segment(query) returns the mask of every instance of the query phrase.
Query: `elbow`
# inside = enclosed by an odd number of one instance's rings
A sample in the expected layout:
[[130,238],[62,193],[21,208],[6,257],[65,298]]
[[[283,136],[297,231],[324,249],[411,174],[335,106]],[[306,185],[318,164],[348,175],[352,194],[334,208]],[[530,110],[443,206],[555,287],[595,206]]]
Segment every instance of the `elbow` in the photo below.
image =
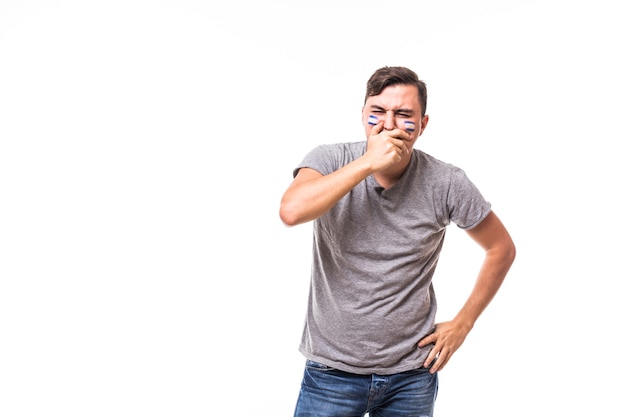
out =
[[281,202],[279,210],[279,216],[282,222],[285,226],[290,227],[300,224],[301,222],[297,214],[297,211],[289,204],[285,202]]
[[511,239],[504,250],[504,257],[506,264],[507,264],[509,268],[513,263],[516,257],[516,247],[513,241]]

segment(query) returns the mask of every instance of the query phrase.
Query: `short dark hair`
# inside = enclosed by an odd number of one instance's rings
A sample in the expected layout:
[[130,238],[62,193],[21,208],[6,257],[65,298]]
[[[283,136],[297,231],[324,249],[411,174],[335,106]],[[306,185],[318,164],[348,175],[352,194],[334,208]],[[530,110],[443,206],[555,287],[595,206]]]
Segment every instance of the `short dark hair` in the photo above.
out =
[[408,68],[397,66],[385,66],[375,71],[368,81],[366,91],[365,100],[366,102],[368,97],[380,95],[384,89],[390,86],[400,84],[413,85],[417,87],[418,91],[418,97],[422,110],[422,117],[426,114],[427,98],[427,88],[425,83],[421,80],[415,72]]

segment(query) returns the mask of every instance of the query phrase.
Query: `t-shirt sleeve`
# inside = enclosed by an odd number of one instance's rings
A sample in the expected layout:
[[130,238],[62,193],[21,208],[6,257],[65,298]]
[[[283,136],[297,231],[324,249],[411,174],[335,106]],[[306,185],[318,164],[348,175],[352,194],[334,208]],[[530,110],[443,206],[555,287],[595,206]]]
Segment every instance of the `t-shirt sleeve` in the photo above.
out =
[[459,168],[455,168],[451,173],[450,184],[450,191],[448,197],[448,205],[450,216],[450,220],[460,228],[466,230],[474,228],[483,220],[487,217],[491,210],[491,204],[487,201],[473,182],[471,181],[463,170]]
[[338,169],[341,165],[341,151],[337,146],[331,145],[318,145],[307,154],[302,161],[293,171],[294,179],[301,168],[310,168],[319,172],[323,175],[327,175]]

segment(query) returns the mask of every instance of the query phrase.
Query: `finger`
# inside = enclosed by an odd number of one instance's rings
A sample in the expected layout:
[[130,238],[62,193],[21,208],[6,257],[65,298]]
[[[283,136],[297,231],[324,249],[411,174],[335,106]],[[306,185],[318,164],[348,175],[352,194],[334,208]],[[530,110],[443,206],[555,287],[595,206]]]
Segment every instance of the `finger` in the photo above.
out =
[[435,334],[433,333],[429,334],[431,335],[426,336],[419,341],[418,343],[418,347],[422,348],[429,344],[433,344],[436,342],[437,338]]
[[370,136],[375,135],[377,135],[382,132],[382,131],[384,127],[384,123],[379,121],[376,125],[373,125],[372,129],[370,132]]
[[439,355],[439,353],[434,350],[434,347],[429,353],[423,365],[426,369],[432,370],[436,363]]
[[411,139],[411,137],[409,133],[403,130],[400,130],[400,132],[397,137],[403,141],[410,141]]
[[445,366],[449,360],[449,356],[445,355],[444,354],[440,352],[435,359],[431,365],[430,364],[429,371],[432,373],[438,372],[442,370]]
[[442,369],[445,364],[445,359],[443,354],[439,351],[435,352],[434,348],[429,354],[426,361],[425,360],[424,365],[432,374]]
[[391,131],[387,131],[387,134],[393,139],[397,140],[397,146],[401,146],[400,145],[405,143],[405,141],[410,141],[410,137],[407,132],[404,131],[399,129],[395,129]]

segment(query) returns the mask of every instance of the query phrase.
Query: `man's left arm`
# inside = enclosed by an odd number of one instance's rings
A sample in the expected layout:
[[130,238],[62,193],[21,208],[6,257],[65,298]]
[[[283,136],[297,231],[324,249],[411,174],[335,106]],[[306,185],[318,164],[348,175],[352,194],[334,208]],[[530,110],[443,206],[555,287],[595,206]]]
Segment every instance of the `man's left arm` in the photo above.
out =
[[516,248],[508,232],[493,210],[481,223],[474,228],[467,230],[468,235],[485,250],[485,257],[472,291],[464,305],[452,321],[437,324],[434,332],[419,342],[420,347],[433,343],[435,343],[424,364],[425,368],[430,366],[430,372],[434,373],[443,369],[452,356],[461,345],[479,317],[494,297],[499,289],[515,258]]

